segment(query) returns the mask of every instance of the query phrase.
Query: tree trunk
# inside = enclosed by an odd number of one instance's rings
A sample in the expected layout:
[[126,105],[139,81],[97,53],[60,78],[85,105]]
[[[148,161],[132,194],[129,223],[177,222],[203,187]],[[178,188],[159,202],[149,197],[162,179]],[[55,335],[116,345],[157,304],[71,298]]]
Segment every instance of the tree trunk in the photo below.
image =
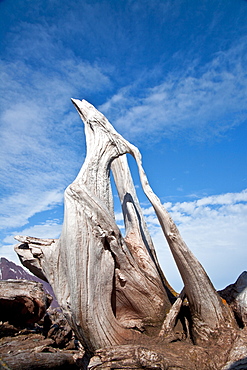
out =
[[[141,156],[137,148],[125,140],[112,126],[103,115],[87,102],[71,99],[84,122],[87,145],[87,157],[75,181],[66,189],[64,197],[65,207],[63,230],[59,239],[40,239],[29,237],[16,237],[21,243],[16,246],[16,251],[26,267],[50,282],[63,312],[79,339],[88,350],[92,352],[101,348],[138,343],[149,343],[155,340],[162,341],[164,336],[170,335],[176,324],[182,305],[182,301],[186,295],[189,305],[189,314],[186,320],[187,324],[183,329],[195,345],[216,340],[226,329],[230,334],[236,330],[236,324],[231,311],[215,290],[205,271],[183,241],[175,224],[149,185],[142,165]],[[184,291],[171,310],[177,295],[168,283],[159,265],[153,244],[144,219],[131,176],[126,158],[127,153],[131,154],[136,160],[143,189],[154,209],[184,282]],[[112,171],[122,207],[126,234],[122,235],[115,221],[110,181],[110,171]]]

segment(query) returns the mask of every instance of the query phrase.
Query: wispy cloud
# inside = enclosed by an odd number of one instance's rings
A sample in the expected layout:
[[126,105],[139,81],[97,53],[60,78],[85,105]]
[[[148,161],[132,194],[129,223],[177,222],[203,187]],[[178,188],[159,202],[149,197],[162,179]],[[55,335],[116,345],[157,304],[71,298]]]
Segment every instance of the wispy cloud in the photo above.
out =
[[[22,229],[21,234],[22,235],[39,237],[40,238],[59,238],[61,231],[62,226],[60,220],[53,219],[55,220],[48,220],[45,222],[29,227]],[[20,264],[18,257],[14,250],[14,245],[18,243],[16,240],[16,243],[13,237],[20,234],[19,230],[10,232],[12,233],[3,239],[3,246],[0,247],[0,255],[4,256],[8,259],[18,264]]]
[[30,218],[37,213],[52,209],[55,205],[62,204],[63,200],[63,193],[55,190],[45,191],[43,187],[32,188],[37,191],[31,192],[29,187],[25,191],[19,192],[4,198],[2,202],[2,209],[5,213],[0,216],[0,221],[1,229],[5,229],[17,227],[22,227],[28,223],[29,218]]
[[57,43],[47,24],[35,24],[22,22],[13,29],[6,55],[1,62],[1,91],[0,100],[1,112],[0,116],[1,128],[0,150],[1,166],[2,170],[0,175],[1,183],[0,189],[3,197],[1,204],[1,228],[23,226],[35,214],[43,211],[61,202],[63,190],[73,179],[83,161],[84,139],[82,124],[70,101],[71,97],[81,96],[95,89],[99,91],[109,85],[109,78],[96,63],[91,64],[74,55],[71,50]]
[[[26,228],[25,227],[22,231],[22,235],[30,236],[34,236],[40,238],[59,238],[61,231],[62,226],[59,220],[53,219],[55,220],[47,220],[46,222],[42,223]],[[3,241],[5,243],[9,243],[9,244],[13,243],[13,237],[17,235],[18,233],[17,231],[13,231],[11,235],[7,236]]]
[[[247,93],[247,78],[245,70],[246,61],[246,38],[242,38],[238,43],[226,51],[221,51],[215,54],[211,61],[203,65],[196,61],[184,70],[177,71],[165,76],[163,82],[152,88],[143,88],[141,96],[139,89],[143,81],[136,81],[130,86],[120,89],[114,96],[100,107],[115,123],[117,127],[129,137],[135,137],[153,134],[154,137],[162,133],[162,136],[175,136],[185,131],[190,138],[202,140],[211,136],[218,136],[237,125],[242,123],[247,117],[246,103]],[[135,94],[138,89],[138,98]]]

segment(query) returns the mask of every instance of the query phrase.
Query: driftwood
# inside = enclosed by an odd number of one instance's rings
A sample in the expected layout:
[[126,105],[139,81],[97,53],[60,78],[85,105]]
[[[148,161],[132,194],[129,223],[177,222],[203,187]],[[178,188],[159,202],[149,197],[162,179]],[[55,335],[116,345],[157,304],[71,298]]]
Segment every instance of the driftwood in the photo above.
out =
[[86,365],[88,360],[84,350],[73,335],[72,331],[61,312],[49,309],[44,318],[37,324],[24,329],[16,328],[7,322],[0,324],[0,369],[22,370],[39,369],[86,369]]
[[[164,346],[155,344],[147,346],[143,345],[133,345],[115,346],[95,351],[95,356],[91,358],[88,368],[91,370],[94,369],[144,369],[179,370],[183,369],[194,370],[214,370],[218,369],[225,370],[242,370],[247,368],[246,347],[246,341],[247,337],[246,332],[236,344],[237,351],[230,353],[226,350],[222,350],[223,342],[207,348],[198,346],[192,346],[185,342],[168,343]],[[239,356],[242,350],[242,357],[239,361]],[[228,359],[227,363],[224,362],[227,357]]]
[[54,342],[54,346],[61,348],[64,348],[68,346],[74,348],[73,342],[75,341],[74,335],[71,328],[68,324],[62,313],[55,309],[56,310],[49,310],[46,314],[44,318],[43,327],[43,333],[47,338],[51,338]]
[[23,326],[37,322],[43,317],[52,300],[52,297],[44,292],[43,287],[41,283],[25,280],[4,280],[0,282],[0,321],[6,321],[18,327]]
[[[90,353],[104,354],[105,348],[109,348],[107,368],[132,368],[145,367],[152,368],[152,355],[147,355],[148,361],[139,366],[140,360],[130,362],[134,351],[140,352],[138,348],[150,348],[153,342],[159,343],[158,363],[153,360],[153,367],[168,368],[174,362],[174,368],[181,368],[174,359],[175,347],[171,346],[164,357],[160,356],[161,347],[166,351],[168,345],[166,339],[179,327],[187,341],[186,345],[195,356],[188,356],[182,368],[219,369],[229,360],[228,354],[240,332],[232,312],[226,301],[219,296],[203,268],[184,242],[174,222],[150,187],[142,165],[141,156],[138,149],[119,135],[105,117],[87,102],[72,99],[74,104],[84,122],[87,145],[87,154],[84,164],[75,180],[66,190],[64,195],[65,209],[63,229],[59,239],[39,239],[26,236],[16,236],[19,243],[15,249],[24,265],[51,284],[64,314],[80,341]],[[133,156],[138,166],[141,184],[146,195],[154,209],[175,260],[184,283],[183,293],[176,302],[177,295],[169,285],[159,265],[151,238],[148,231],[134,187],[126,157],[127,152]],[[112,172],[121,203],[125,226],[125,235],[122,235],[115,221],[110,181],[110,172]],[[120,357],[120,351],[127,365],[120,364],[114,365],[114,357],[117,352]],[[186,314],[182,314],[184,306],[182,302],[185,296],[188,303]],[[100,360],[91,364],[91,368],[104,366]],[[198,359],[203,352],[206,360],[198,366]],[[205,348],[215,348],[213,360],[210,350],[205,351]],[[246,349],[241,349],[241,359]],[[129,345],[135,350],[128,351]],[[208,361],[214,365],[208,366]],[[161,361],[163,365],[156,365]]]
[[12,354],[6,355],[1,359],[0,357],[0,369],[9,370],[36,370],[40,369],[42,370],[46,369],[73,370],[78,370],[79,366],[76,365],[76,361],[72,353],[67,353],[53,352],[55,353],[39,352],[21,351],[14,355]]

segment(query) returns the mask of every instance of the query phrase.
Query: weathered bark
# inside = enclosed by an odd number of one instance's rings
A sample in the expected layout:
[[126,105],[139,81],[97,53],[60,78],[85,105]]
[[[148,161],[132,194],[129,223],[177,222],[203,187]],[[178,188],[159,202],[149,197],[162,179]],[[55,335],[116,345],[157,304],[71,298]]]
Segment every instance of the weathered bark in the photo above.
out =
[[[49,281],[66,317],[77,336],[89,351],[119,345],[127,345],[131,343],[150,343],[153,339],[162,340],[164,336],[170,335],[176,322],[185,295],[189,303],[190,317],[187,321],[186,335],[196,344],[216,342],[226,330],[229,334],[227,341],[233,343],[236,324],[233,315],[226,302],[222,300],[215,290],[204,269],[183,241],[175,224],[149,185],[142,164],[141,156],[138,149],[118,134],[105,117],[86,101],[72,100],[85,125],[85,130],[87,145],[87,157],[75,181],[66,189],[64,197],[65,207],[64,222],[61,235],[58,240],[40,239],[28,237],[15,237],[22,243],[16,246],[16,251],[26,267]],[[136,160],[143,189],[154,209],[184,282],[184,291],[172,307],[177,295],[169,285],[159,265],[151,239],[138,201],[126,158],[127,153],[131,154]],[[126,232],[124,237],[115,222],[110,182],[110,169],[112,171],[122,206]]]
[[26,280],[4,280],[0,282],[0,321],[7,321],[16,326],[23,326],[37,322],[43,317],[52,300],[52,297],[44,292],[43,288],[41,283],[34,282]]
[[47,282],[47,278],[44,274],[40,260],[43,255],[41,248],[41,246],[50,246],[56,243],[58,241],[55,239],[43,239],[32,237],[28,237],[16,235],[15,239],[22,243],[20,248],[18,248],[18,256],[24,266],[26,267],[35,275],[46,282]]
[[[212,370],[221,369],[224,365],[227,354],[227,351],[222,350],[220,344],[218,344],[213,347],[205,349],[205,348],[198,346],[192,346],[191,344],[184,342],[176,342],[174,343],[166,343],[165,346],[158,343],[152,344],[148,346],[142,345],[132,345],[116,346],[100,349],[96,351],[94,357],[91,358],[88,368],[91,370],[97,369],[145,369],[178,370],[182,369],[193,370]],[[230,360],[228,364],[232,364],[227,369],[234,369],[235,360]]]
[[20,351],[19,353],[6,355],[0,358],[0,368],[8,370],[35,370],[42,369],[40,370],[48,369],[71,370],[78,370],[79,366],[76,365],[76,361],[71,353],[58,353],[60,352],[51,353],[43,352],[39,353],[27,351]]
[[166,316],[166,317],[163,323],[161,330],[159,334],[159,337],[167,337],[172,336],[174,339],[174,335],[173,330],[175,326],[177,318],[181,309],[185,295],[184,288],[177,298],[175,302],[170,310]]
[[70,347],[74,347],[74,340],[75,338],[71,328],[68,324],[66,319],[65,319],[63,314],[59,311],[55,309],[56,310],[49,310],[46,314],[43,321],[43,334],[46,338],[50,338],[54,341],[54,345],[59,348],[64,348],[68,346]]

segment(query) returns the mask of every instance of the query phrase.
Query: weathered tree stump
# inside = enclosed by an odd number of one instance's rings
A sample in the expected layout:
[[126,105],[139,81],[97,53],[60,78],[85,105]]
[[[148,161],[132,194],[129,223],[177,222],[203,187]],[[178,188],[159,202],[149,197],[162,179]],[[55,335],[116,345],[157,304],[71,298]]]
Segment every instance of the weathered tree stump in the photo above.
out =
[[[92,362],[91,367],[108,368],[151,368],[220,369],[229,359],[229,349],[233,348],[237,337],[241,334],[229,305],[219,296],[203,268],[184,242],[174,222],[150,187],[142,165],[141,156],[138,149],[119,135],[105,117],[87,102],[72,99],[74,104],[84,122],[87,145],[87,154],[84,164],[75,180],[66,190],[64,196],[65,208],[63,229],[59,239],[41,239],[19,236],[15,238],[21,242],[15,247],[16,251],[26,267],[50,283],[66,318],[81,342],[90,353],[97,353],[99,363]],[[126,157],[127,152],[133,156],[138,166],[141,184],[146,195],[154,209],[172,253],[184,283],[184,290],[179,297],[169,285],[159,265],[134,187]],[[115,221],[110,181],[111,170],[113,175],[121,203],[125,226],[125,235],[122,235]],[[178,338],[185,341],[182,348],[186,348],[188,355],[183,363],[175,358],[182,354],[178,343],[168,344]],[[149,349],[155,343],[159,343],[156,357],[156,347],[149,353]],[[175,336],[180,321],[181,337]],[[204,362],[197,359],[204,356]],[[124,360],[115,360],[115,356]]]

